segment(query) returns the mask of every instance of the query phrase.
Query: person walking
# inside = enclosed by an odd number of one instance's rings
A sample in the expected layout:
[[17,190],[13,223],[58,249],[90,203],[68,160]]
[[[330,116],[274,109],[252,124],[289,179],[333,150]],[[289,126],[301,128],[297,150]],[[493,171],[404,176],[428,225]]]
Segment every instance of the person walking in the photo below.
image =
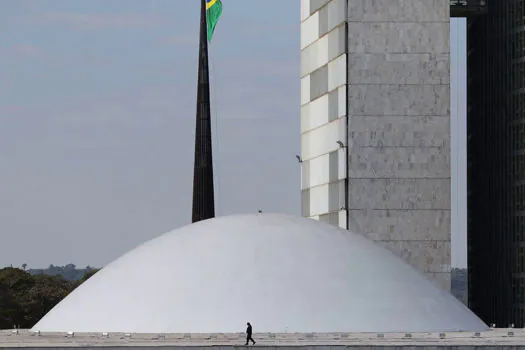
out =
[[246,337],[247,335],[246,342],[245,346],[247,346],[249,343],[249,341],[253,341],[252,342],[254,346],[256,342],[253,340],[252,335],[252,327],[250,323],[251,322],[247,322]]

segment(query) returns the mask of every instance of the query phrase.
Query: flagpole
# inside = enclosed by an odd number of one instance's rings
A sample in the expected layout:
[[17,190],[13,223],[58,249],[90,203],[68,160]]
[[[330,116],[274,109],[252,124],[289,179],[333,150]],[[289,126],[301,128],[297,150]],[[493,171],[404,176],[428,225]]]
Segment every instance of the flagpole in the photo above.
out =
[[193,197],[192,220],[193,223],[215,217],[212,150],[211,127],[210,94],[208,52],[207,23],[206,12],[206,0],[201,0],[200,29],[198,64],[197,100],[196,111],[195,153],[194,168]]

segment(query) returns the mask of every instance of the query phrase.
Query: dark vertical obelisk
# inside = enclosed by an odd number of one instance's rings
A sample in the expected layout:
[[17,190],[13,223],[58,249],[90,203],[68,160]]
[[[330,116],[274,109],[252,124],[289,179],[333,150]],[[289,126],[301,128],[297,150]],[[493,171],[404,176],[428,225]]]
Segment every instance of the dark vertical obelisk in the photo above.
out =
[[209,78],[208,51],[206,11],[206,0],[201,0],[200,33],[197,100],[196,113],[195,151],[194,172],[192,223],[215,217],[212,151],[211,125]]

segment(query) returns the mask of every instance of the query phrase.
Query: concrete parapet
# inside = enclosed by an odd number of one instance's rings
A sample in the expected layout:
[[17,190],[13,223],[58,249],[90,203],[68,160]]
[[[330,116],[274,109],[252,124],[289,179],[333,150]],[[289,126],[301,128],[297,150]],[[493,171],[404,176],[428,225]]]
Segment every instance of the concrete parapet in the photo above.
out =
[[[266,333],[260,333],[254,334],[257,349],[283,349],[288,348],[309,350],[340,349],[350,348],[361,349],[412,349],[416,348],[425,349],[439,349],[472,350],[477,348],[506,349],[516,349],[525,347],[525,331],[521,329],[494,329],[486,332],[476,333],[457,332],[443,333],[388,333],[384,334],[366,333],[284,333],[280,334]],[[0,349],[65,349],[69,348],[86,349],[98,348],[103,349],[133,348],[143,350],[163,348],[192,349],[202,348],[223,350],[243,347],[245,339],[244,333],[226,334],[222,333],[212,334],[134,334],[112,333],[36,333],[21,329],[17,334],[11,331],[0,331]]]

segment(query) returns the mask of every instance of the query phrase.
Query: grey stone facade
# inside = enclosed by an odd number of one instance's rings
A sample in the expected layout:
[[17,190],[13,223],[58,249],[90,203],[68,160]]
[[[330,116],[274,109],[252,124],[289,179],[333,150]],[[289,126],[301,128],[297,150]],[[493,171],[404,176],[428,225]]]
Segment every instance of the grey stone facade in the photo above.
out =
[[[450,58],[449,48],[450,2],[446,0],[302,0],[301,109],[303,215],[345,227],[348,210],[348,229],[365,235],[396,253],[446,289],[450,289]],[[341,15],[348,11],[348,50],[344,48],[345,22]],[[346,204],[344,179],[348,175],[348,200]],[[348,86],[339,78],[347,74]],[[340,148],[337,141],[343,141],[346,147]],[[348,105],[348,129],[345,123]],[[346,156],[348,156],[348,173],[346,173]]]

